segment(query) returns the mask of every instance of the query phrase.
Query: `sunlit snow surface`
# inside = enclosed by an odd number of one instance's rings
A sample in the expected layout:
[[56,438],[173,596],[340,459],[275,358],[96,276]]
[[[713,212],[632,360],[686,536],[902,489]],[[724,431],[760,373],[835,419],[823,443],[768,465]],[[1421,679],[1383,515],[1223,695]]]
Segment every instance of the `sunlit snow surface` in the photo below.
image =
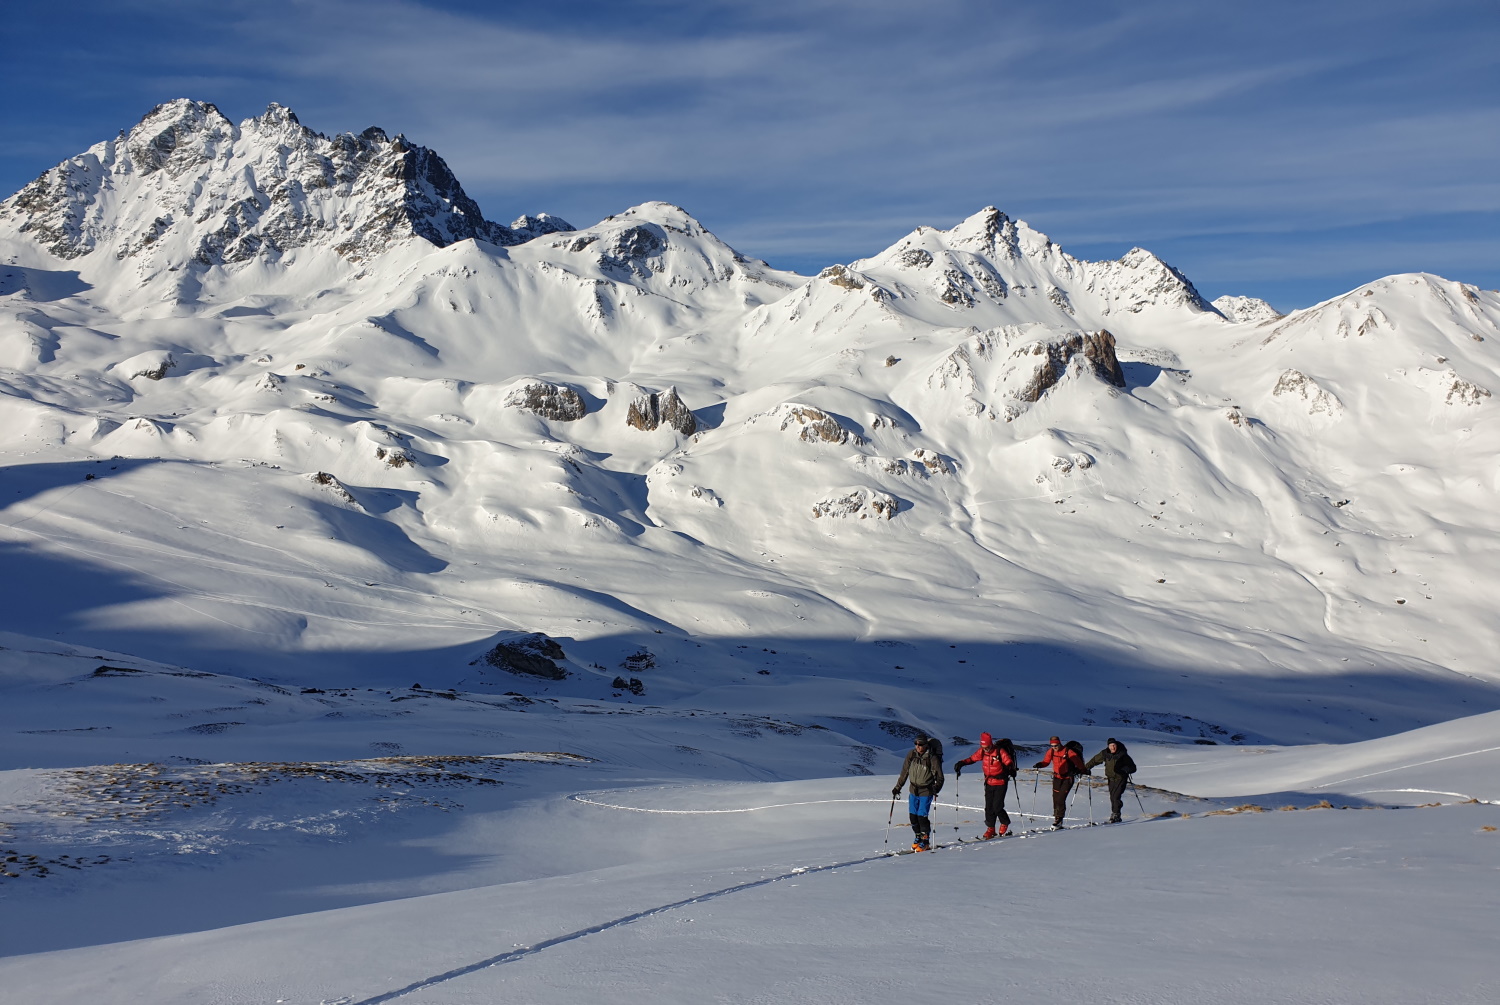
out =
[[[555,221],[479,226],[440,161],[380,132],[349,140],[325,177],[328,146],[280,108],[236,128],[205,105],[175,101],[0,207],[0,849],[0,997],[22,1001],[340,1002],[601,1001],[1492,1001],[1488,937],[1496,890],[1497,644],[1500,294],[1422,274],[1387,277],[1283,318],[1242,297],[1210,307],[1178,272],[1139,248],[1111,263],[1075,260],[1035,229],[988,208],[946,231],[923,227],[876,256],[803,278],[740,256],[679,207],[650,202],[576,232]],[[1027,762],[1050,733],[1129,742],[1143,770],[1132,822],[886,860],[889,783],[918,728],[967,753],[981,729],[1016,738]],[[557,679],[512,672],[485,658],[494,643],[535,631],[555,639]],[[939,806],[940,838],[977,833],[970,775]],[[415,198],[444,248],[391,224],[403,198]],[[1073,804],[1072,823],[1105,819],[1102,788]],[[392,185],[410,156],[425,164],[415,197]]]

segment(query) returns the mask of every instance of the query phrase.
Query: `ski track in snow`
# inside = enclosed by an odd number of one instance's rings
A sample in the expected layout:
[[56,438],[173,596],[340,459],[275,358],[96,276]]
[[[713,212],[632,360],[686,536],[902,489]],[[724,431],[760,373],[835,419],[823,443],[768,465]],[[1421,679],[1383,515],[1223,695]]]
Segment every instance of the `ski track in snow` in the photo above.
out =
[[[1213,310],[1181,274],[1139,248],[1114,261],[1084,262],[991,206],[948,229],[922,226],[875,256],[804,278],[740,256],[679,207],[647,202],[580,230],[539,216],[510,229],[485,221],[431,152],[375,129],[331,141],[277,106],[237,127],[210,105],[179,99],[0,203],[0,257],[27,276],[0,299],[0,552],[16,563],[0,661],[0,757],[7,803],[0,841],[56,851],[71,841],[221,840],[294,866],[317,855],[271,831],[316,819],[264,789],[206,812],[182,802],[128,827],[99,822],[142,804],[121,778],[171,765],[349,764],[373,750],[462,757],[570,742],[597,776],[546,792],[548,813],[585,805],[640,844],[510,848],[496,865],[487,844],[532,778],[434,824],[426,791],[401,794],[439,850],[398,878],[374,824],[322,835],[360,849],[322,906],[580,871],[593,855],[633,868],[668,833],[714,838],[714,874],[776,873],[685,898],[683,884],[552,919],[562,934],[405,984],[413,974],[488,953],[493,943],[418,963],[358,1005],[375,1005],[708,900],[875,861],[844,804],[886,804],[867,776],[892,770],[913,731],[1139,741],[1151,804],[1199,800],[1231,815],[1256,794],[1435,797],[1495,804],[1500,638],[1494,459],[1500,452],[1500,294],[1420,273],[1386,277],[1289,316],[1233,296]],[[35,929],[64,947],[140,934],[112,914],[152,877],[140,862],[91,887],[93,873],[37,872]],[[596,785],[749,782],[794,786],[754,790],[757,806],[672,808]],[[841,833],[836,846],[775,845],[772,866],[735,840],[782,841],[798,821]],[[325,894],[287,878],[251,922]],[[955,780],[933,831],[970,822]],[[1051,819],[1036,775],[1030,813],[1013,783],[1017,823]],[[1388,861],[1380,847],[1330,853],[1348,871]],[[1457,862],[1485,838],[1483,829],[1439,840]],[[54,770],[115,779],[111,788],[69,789]],[[367,797],[342,789],[352,820],[382,820]],[[1466,908],[1488,873],[1441,895]],[[1306,835],[1302,813],[1256,825]],[[1075,787],[1067,812],[1092,805],[1093,779]],[[74,800],[67,808],[29,796],[51,784]],[[1362,880],[1331,888],[1352,902],[1370,885]],[[194,916],[206,927],[228,923],[219,907]],[[159,879],[184,872],[147,854]]]
[[[893,857],[893,852],[883,852],[861,858],[815,866],[801,867],[774,876],[766,877],[636,912],[609,921],[501,954],[415,982],[399,989],[355,1001],[347,998],[326,1001],[323,1005],[378,1005],[454,979],[536,955],[549,949],[686,907],[707,902],[737,893],[774,884],[790,879],[871,863]],[[612,807],[619,809],[632,809],[628,807]]]

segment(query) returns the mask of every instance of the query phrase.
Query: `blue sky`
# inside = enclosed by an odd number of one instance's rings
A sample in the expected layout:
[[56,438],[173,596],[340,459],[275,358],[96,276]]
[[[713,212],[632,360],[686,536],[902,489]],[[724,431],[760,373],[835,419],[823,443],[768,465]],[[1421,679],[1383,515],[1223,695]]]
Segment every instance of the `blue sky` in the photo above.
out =
[[1496,0],[1221,2],[1198,0],[1011,2],[1007,0],[757,0],[620,0],[614,3],[384,0],[12,1],[2,25],[0,188],[10,193],[51,165],[130,125],[157,102],[182,95],[212,102],[238,120],[277,100],[326,134],[378,125],[438,150],[492,219],[545,209],[582,226],[648,198],[679,203],[740,250],[801,272],[874,254],[920,223],[946,227],[988,203],[1023,218],[1081,257],[1115,257],[1138,243],[1178,266],[1210,297],[1227,292],[1264,296],[1282,309],[1314,302],[1386,273],[1426,270],[1492,288],[1500,284],[1500,9]]

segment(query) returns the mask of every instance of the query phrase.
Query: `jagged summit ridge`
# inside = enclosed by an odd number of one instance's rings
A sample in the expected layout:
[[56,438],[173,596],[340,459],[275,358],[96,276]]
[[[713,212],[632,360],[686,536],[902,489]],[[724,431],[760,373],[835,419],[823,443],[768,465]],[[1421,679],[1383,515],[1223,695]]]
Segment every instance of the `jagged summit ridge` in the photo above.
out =
[[212,104],[182,98],[156,106],[132,128],[48,170],[0,206],[0,231],[26,237],[58,258],[75,259],[101,252],[155,267],[228,265],[256,259],[273,259],[308,245],[324,246],[351,262],[371,259],[396,243],[418,237],[438,247],[471,238],[509,246],[571,226],[551,216],[523,217],[511,228],[487,220],[439,155],[398,135],[391,137],[378,127],[327,137],[302,125],[291,110],[274,103],[262,114],[235,125]]

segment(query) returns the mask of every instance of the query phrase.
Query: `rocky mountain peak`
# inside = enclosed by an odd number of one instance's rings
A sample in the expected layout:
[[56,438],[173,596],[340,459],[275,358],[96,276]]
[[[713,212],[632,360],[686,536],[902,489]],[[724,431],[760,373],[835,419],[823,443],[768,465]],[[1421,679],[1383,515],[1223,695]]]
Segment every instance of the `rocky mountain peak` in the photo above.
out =
[[395,244],[417,237],[439,247],[470,238],[509,246],[570,226],[549,216],[527,217],[527,228],[510,228],[487,220],[438,154],[399,135],[391,137],[379,127],[328,137],[304,127],[290,108],[277,104],[235,126],[213,104],[179,98],[156,106],[128,131],[54,167],[0,205],[0,236],[24,237],[59,258],[77,259],[103,251],[151,270],[189,265],[210,266],[276,259],[300,247],[324,247],[353,262],[373,258]]
[[1278,320],[1283,315],[1265,300],[1254,297],[1225,295],[1219,297],[1211,303],[1229,321],[1255,323]]

